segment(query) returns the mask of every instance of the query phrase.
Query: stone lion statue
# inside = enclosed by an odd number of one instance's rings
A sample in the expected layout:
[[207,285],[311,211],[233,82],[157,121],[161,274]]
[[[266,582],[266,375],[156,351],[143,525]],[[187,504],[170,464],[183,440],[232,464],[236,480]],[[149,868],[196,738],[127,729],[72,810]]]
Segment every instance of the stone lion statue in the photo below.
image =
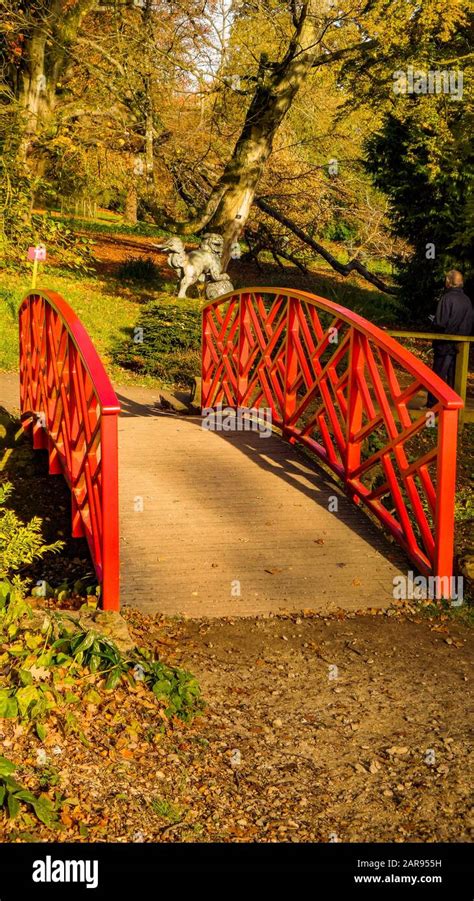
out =
[[190,286],[199,282],[206,284],[206,296],[210,301],[234,289],[227,273],[222,271],[221,258],[225,241],[221,235],[213,233],[207,233],[202,236],[199,248],[187,252],[181,239],[177,237],[171,237],[163,244],[153,244],[155,248],[161,251],[168,251],[168,263],[177,273],[179,281],[178,298],[186,298],[186,291]]

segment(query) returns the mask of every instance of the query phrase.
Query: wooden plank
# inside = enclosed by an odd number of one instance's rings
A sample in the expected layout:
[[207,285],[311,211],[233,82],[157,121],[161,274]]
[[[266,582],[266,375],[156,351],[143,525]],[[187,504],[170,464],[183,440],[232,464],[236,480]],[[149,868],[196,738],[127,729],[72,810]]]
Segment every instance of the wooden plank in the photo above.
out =
[[[121,509],[122,604],[132,604],[150,612],[196,616],[245,616],[289,610],[385,607],[392,603],[393,577],[412,568],[401,551],[390,543],[321,471],[315,471],[299,451],[276,436],[262,438],[255,432],[213,433],[202,429],[199,417],[160,414],[153,406],[154,395],[151,391],[144,417],[139,412],[146,399],[146,389],[119,389],[124,409],[136,413],[123,416],[119,422]],[[339,513],[328,512],[328,497],[338,497]],[[240,581],[240,595],[231,594],[236,583]]]

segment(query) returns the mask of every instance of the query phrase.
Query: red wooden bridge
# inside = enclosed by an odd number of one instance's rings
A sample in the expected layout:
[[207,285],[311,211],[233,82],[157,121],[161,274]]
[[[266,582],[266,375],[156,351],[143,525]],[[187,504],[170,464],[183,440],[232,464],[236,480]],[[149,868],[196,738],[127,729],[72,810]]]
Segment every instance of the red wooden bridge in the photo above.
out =
[[[382,607],[392,602],[393,577],[408,570],[450,578],[452,571],[457,426],[462,400],[419,360],[379,328],[346,308],[307,293],[257,287],[225,296],[203,308],[202,401],[208,427],[203,429],[200,417],[165,415],[156,407],[154,393],[140,388],[114,391],[95,348],[77,316],[60,296],[48,291],[28,293],[20,308],[20,403],[23,426],[31,432],[35,448],[48,448],[50,473],[62,473],[71,487],[73,536],[85,535],[102,590],[103,607],[117,610],[120,601],[158,612],[195,615],[241,615],[287,610]],[[240,430],[212,431],[212,416],[219,418],[222,407],[242,413]],[[438,400],[430,412],[419,409],[428,389]],[[272,433],[263,439],[262,426],[271,416]]]

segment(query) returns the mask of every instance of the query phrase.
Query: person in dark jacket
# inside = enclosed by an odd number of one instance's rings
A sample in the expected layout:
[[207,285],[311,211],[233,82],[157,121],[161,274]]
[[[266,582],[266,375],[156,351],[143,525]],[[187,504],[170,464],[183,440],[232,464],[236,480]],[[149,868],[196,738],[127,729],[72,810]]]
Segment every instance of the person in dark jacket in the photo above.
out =
[[[470,299],[463,291],[463,274],[457,270],[451,270],[446,274],[445,281],[446,290],[439,300],[434,321],[435,330],[440,333],[471,336],[474,325],[474,310]],[[433,345],[434,358],[433,363],[433,370],[439,376],[451,387],[454,387],[455,368],[457,349],[457,342],[438,340],[434,340]],[[437,399],[429,392],[426,406],[431,407],[437,403]]]

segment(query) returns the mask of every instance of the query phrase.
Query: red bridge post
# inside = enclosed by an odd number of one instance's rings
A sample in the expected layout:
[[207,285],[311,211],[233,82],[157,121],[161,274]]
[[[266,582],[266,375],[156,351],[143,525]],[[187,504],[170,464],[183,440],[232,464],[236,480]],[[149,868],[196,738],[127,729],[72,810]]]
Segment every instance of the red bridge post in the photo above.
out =
[[119,604],[119,499],[118,468],[117,411],[104,410],[101,421],[102,469],[102,509],[103,513],[102,534],[102,577],[102,603],[104,609],[119,610]]

